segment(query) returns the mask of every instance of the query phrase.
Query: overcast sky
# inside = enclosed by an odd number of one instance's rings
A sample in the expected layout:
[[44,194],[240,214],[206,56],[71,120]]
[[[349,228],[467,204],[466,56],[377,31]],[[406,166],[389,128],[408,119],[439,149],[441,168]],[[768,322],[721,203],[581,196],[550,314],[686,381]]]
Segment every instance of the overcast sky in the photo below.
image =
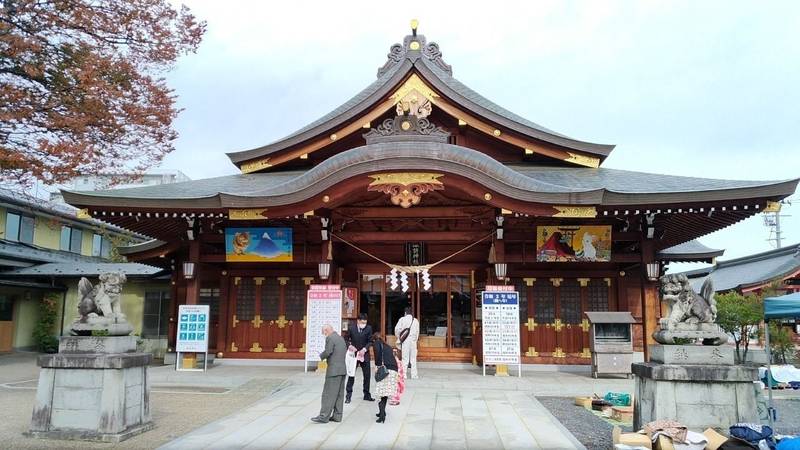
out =
[[[197,54],[184,57],[167,77],[184,109],[176,123],[180,135],[175,152],[167,157],[163,168],[178,169],[194,179],[238,173],[224,152],[248,149],[279,139],[337,107],[375,79],[377,68],[385,62],[389,47],[409,33],[409,20],[419,19],[419,33],[438,43],[456,78],[498,104],[537,123],[577,139],[618,145],[603,167],[680,175],[734,179],[788,179],[800,176],[800,2],[671,1],[491,2],[472,6],[465,2],[244,2],[186,1],[198,17],[208,22],[208,30]],[[771,249],[761,215],[700,239],[708,246],[726,249],[725,259]],[[800,243],[800,195],[793,195],[794,205],[784,207],[784,245]]]

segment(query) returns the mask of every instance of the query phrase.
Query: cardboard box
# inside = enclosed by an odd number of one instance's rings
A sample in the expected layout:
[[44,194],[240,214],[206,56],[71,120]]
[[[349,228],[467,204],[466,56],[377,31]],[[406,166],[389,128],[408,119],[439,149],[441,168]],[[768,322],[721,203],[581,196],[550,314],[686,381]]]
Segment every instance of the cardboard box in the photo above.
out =
[[574,403],[578,406],[583,406],[584,408],[591,409],[592,399],[592,397],[575,397]]
[[634,447],[643,447],[648,449],[652,449],[652,443],[647,435],[638,433],[622,433],[620,427],[615,426],[612,431],[612,440],[613,444],[622,444]]

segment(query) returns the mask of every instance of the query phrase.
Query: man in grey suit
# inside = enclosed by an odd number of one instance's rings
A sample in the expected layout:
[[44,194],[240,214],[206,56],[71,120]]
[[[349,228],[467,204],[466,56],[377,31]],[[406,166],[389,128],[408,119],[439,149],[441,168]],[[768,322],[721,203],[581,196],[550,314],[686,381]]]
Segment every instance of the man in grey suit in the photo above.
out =
[[343,338],[335,332],[331,325],[324,325],[321,332],[326,336],[325,350],[320,355],[320,360],[327,360],[326,378],[322,394],[320,415],[311,419],[314,423],[341,422],[343,413],[344,393],[347,372],[345,362],[347,346]]

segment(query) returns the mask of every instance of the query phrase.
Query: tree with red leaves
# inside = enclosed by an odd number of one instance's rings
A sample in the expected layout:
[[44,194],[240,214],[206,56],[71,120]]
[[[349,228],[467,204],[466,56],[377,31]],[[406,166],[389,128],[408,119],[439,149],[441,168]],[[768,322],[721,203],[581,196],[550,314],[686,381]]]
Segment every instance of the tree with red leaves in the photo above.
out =
[[121,174],[140,173],[157,164],[172,150],[177,133],[171,126],[179,111],[175,106],[176,95],[166,85],[163,74],[173,66],[179,56],[196,51],[205,30],[205,23],[197,20],[185,6],[178,9],[163,0],[0,0],[0,181],[57,183],[82,174]]

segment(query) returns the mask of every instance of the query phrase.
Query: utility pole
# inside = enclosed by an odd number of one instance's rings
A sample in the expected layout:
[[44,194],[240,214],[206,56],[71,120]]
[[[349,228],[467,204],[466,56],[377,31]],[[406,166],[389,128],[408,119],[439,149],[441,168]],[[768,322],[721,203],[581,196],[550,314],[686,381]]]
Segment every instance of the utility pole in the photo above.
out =
[[[769,202],[762,212],[764,215],[764,225],[770,230],[770,237],[766,240],[769,242],[774,242],[774,246],[777,248],[781,248],[783,238],[781,228],[781,217],[791,217],[780,213],[782,202]],[[785,204],[791,205],[792,202],[784,201]]]

